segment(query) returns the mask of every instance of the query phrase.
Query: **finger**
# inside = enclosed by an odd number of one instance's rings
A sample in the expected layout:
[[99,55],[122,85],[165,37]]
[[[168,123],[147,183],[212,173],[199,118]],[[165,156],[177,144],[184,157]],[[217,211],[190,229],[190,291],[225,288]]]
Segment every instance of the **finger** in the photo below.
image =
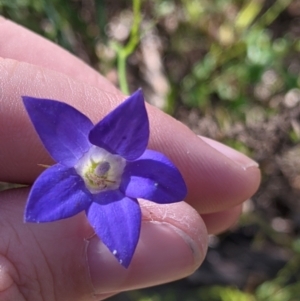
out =
[[14,60],[26,62],[37,65],[66,74],[70,77],[78,80],[101,88],[102,90],[121,95],[120,91],[98,72],[90,67],[82,61],[57,45],[37,35],[21,26],[14,23],[0,16],[0,33],[1,39],[6,43],[0,43],[0,57],[14,59]]
[[[0,180],[22,183],[32,183],[42,169],[38,164],[49,164],[53,163],[41,143],[25,111],[21,101],[21,95],[29,95],[35,97],[49,98],[64,101],[71,104],[91,118],[93,122],[98,121],[121,101],[115,94],[111,94],[72,79],[60,73],[23,63],[2,59],[0,63],[0,88],[1,94],[0,117],[0,139],[1,143],[0,170]],[[217,146],[213,148],[194,134],[185,126],[171,117],[153,107],[148,106],[148,110],[150,122],[150,139],[149,148],[158,150],[168,156],[177,166],[182,173],[188,187],[187,201],[202,213],[208,213],[220,211],[236,205],[249,198],[257,189],[260,179],[260,174],[256,163],[241,154],[241,159],[236,159],[240,154],[232,150],[236,154],[232,157],[226,149],[225,155],[218,151]]]
[[204,214],[200,216],[203,220],[206,226],[207,230],[209,234],[218,234],[223,232],[227,230],[235,224],[236,224],[242,211],[242,205],[239,205],[235,207],[221,212],[212,213],[210,214]]
[[[207,248],[207,236],[205,226],[201,219],[194,209],[185,203],[180,203],[163,206],[141,202],[143,217],[141,236],[132,262],[128,269],[123,268],[108,250],[93,233],[84,214],[80,214],[74,217],[56,222],[41,224],[23,224],[22,219],[24,204],[28,193],[28,189],[6,191],[0,193],[0,218],[1,222],[0,233],[1,237],[0,252],[0,288],[5,288],[0,293],[0,300],[24,300],[13,296],[22,296],[26,300],[54,299],[58,301],[67,300],[95,300],[95,294],[98,301],[110,294],[125,290],[159,284],[184,277],[193,272],[199,266],[203,259]],[[5,292],[7,298],[2,298]]]
[[[67,52],[56,45],[19,26],[8,20],[3,19],[0,23],[0,35],[5,38],[6,43],[0,46],[0,56],[16,59],[46,67],[64,73],[82,81],[99,87],[104,90],[119,94],[116,89],[95,71],[88,67],[79,60]],[[243,159],[239,160],[239,155],[233,157],[233,162],[235,159],[244,167],[250,167],[246,157],[240,156]],[[259,173],[257,169],[247,173],[256,183],[256,187],[259,180]],[[237,197],[232,199],[232,203],[237,203],[243,201],[244,197],[237,190],[238,200]],[[248,187],[252,194],[256,190],[255,184]],[[199,207],[203,208],[203,212],[208,211],[203,206],[202,202],[198,202]],[[198,200],[195,196],[193,200]],[[227,206],[227,201],[223,202]],[[120,95],[116,97],[120,99]],[[35,44],[35,47],[30,47]],[[226,151],[226,156],[229,154]]]

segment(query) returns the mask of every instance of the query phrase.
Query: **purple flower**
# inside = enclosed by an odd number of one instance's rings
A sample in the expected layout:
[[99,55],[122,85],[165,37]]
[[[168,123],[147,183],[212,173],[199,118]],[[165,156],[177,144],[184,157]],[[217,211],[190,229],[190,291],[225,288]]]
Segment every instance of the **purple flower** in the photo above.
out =
[[139,238],[141,222],[141,211],[136,198],[141,198],[162,204],[181,201],[185,198],[187,191],[183,178],[177,168],[161,153],[146,149],[149,138],[149,123],[142,91],[138,90],[102,120],[94,126],[88,118],[74,108],[64,103],[52,100],[35,98],[24,96],[23,101],[30,118],[43,144],[57,164],[46,169],[34,183],[29,196],[25,212],[25,221],[38,223],[58,220],[70,217],[84,210],[91,225],[99,237],[123,266],[128,268]]

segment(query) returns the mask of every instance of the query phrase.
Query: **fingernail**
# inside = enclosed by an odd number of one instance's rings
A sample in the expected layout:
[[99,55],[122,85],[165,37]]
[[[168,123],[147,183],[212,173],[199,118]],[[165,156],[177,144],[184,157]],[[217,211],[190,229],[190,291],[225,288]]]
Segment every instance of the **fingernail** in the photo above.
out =
[[242,168],[246,169],[250,167],[258,167],[259,165],[257,162],[243,154],[234,149],[214,140],[207,138],[208,137],[199,136],[203,141],[227,157],[241,166]]
[[[90,239],[87,251],[87,257],[92,284],[96,295],[106,294],[108,293],[140,288],[159,284],[179,279],[191,274],[201,263],[205,255],[206,250],[199,249],[199,244],[194,242],[186,233],[170,224],[158,222],[147,222],[142,223],[140,239],[132,261],[128,269],[123,268],[114,257],[96,236]],[[202,240],[206,240],[205,236]]]

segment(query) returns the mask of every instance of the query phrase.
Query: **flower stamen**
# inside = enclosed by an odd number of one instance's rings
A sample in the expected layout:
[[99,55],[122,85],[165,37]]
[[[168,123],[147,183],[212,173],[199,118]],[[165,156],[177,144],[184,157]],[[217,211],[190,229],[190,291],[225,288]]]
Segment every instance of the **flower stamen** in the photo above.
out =
[[121,181],[121,179],[126,162],[123,158],[117,155],[112,154],[101,148],[93,146],[79,161],[75,168],[78,174],[81,176],[90,192],[93,193],[97,193],[108,190],[113,190],[118,189]]
[[105,161],[100,163],[96,163],[92,162],[91,168],[85,174],[86,179],[90,182],[88,183],[95,188],[99,188],[103,189],[107,188],[110,184],[115,184],[116,182],[117,181],[107,179],[108,175],[107,174],[110,168],[110,166],[109,162]]

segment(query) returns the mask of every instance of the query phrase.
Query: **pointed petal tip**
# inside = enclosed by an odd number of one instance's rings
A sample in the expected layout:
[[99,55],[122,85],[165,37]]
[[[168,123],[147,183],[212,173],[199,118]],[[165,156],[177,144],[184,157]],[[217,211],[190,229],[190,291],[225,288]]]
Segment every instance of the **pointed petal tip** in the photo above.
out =
[[25,101],[29,99],[31,99],[31,97],[24,95],[21,96],[21,97],[23,101]]
[[119,263],[126,269],[128,269],[129,266],[131,262],[132,258],[122,259],[124,260],[120,259],[117,258]]
[[26,223],[34,222],[34,221],[30,219],[31,218],[25,215],[23,218],[23,222]]
[[132,260],[133,256],[133,254],[130,255],[126,254],[127,255],[123,254],[122,255],[120,254],[115,250],[110,250],[111,254],[112,253],[119,263],[121,265],[125,268],[127,269],[129,266]]
[[123,103],[131,102],[135,102],[136,107],[137,106],[140,106],[140,108],[144,107],[144,110],[146,110],[145,103],[145,99],[143,91],[140,87],[138,90],[137,90],[125,99]]
[[34,98],[27,96],[21,96],[23,103],[26,109],[27,109],[27,106],[31,104],[30,103],[34,100],[35,100]]
[[21,96],[23,102],[25,105],[25,106],[30,104],[30,103],[46,100],[48,100],[57,102],[56,100],[44,99],[30,96],[24,95]]
[[186,184],[184,180],[182,180],[182,198],[177,202],[181,201],[185,201],[184,200],[187,196],[188,192]]
[[[112,249],[111,246],[107,246],[111,253],[112,253],[119,263],[121,265],[125,268],[127,269],[129,266],[131,262],[134,255],[135,250],[136,248],[136,244],[133,249],[133,250],[126,249],[130,252],[124,252],[124,250],[121,250],[119,253],[116,249]],[[102,239],[99,236],[100,240]]]
[[130,96],[126,99],[135,97],[144,102],[145,101],[144,94],[142,88],[140,88],[138,89],[130,95]]
[[24,103],[27,99],[29,97],[27,96],[21,96],[21,97]]
[[27,212],[27,209],[25,209],[25,213],[23,218],[23,222],[26,223],[39,223],[41,222],[37,220],[34,216]]

